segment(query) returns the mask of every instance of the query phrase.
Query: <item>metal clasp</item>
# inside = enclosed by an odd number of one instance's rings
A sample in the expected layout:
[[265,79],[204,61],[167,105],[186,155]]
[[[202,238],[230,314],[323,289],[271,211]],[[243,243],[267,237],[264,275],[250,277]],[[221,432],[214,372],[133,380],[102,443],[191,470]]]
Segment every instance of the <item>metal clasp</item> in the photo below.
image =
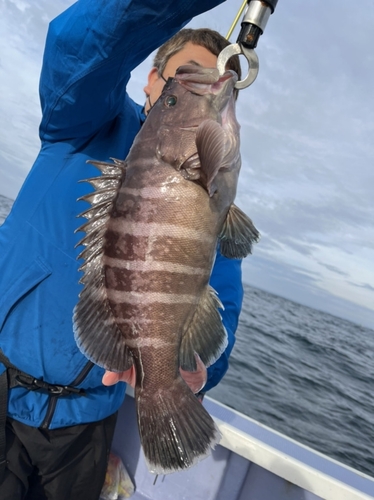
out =
[[248,74],[244,79],[237,82],[235,86],[236,89],[244,89],[253,83],[258,75],[259,67],[259,62],[258,57],[254,50],[260,37],[264,30],[271,13],[273,13],[278,0],[244,0],[227,34],[226,38],[228,41],[241,15],[245,12],[241,25],[241,29],[236,43],[228,46],[219,54],[217,64],[220,75],[224,74],[228,60],[235,55],[244,55],[247,60],[249,67]]
[[247,76],[242,80],[238,81],[235,85],[235,88],[239,89],[243,89],[251,85],[255,80],[258,74],[259,68],[259,61],[258,57],[256,53],[253,49],[248,49],[238,42],[234,44],[229,44],[226,48],[222,50],[218,57],[217,65],[220,75],[224,74],[226,70],[226,66],[228,61],[232,56],[237,55],[244,55],[247,60],[249,68]]

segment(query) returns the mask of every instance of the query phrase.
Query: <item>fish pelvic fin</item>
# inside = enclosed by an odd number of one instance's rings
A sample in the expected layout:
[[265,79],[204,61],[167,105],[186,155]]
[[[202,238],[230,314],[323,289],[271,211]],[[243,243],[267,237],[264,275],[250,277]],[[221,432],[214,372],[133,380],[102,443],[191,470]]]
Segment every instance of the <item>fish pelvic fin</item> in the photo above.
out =
[[187,469],[193,466],[201,460],[210,455],[212,449],[219,442],[221,435],[212,418],[180,376],[173,382],[172,386],[155,392],[137,387],[135,393],[140,437],[146,461],[150,472],[157,474],[167,474]]
[[80,198],[92,204],[90,208],[80,215],[88,221],[77,230],[86,233],[77,246],[82,245],[86,248],[79,254],[78,259],[84,259],[79,270],[84,272],[80,281],[84,286],[73,314],[73,326],[75,339],[79,348],[86,357],[103,368],[114,371],[123,371],[131,367],[133,363],[132,356],[125,343],[123,335],[116,323],[107,298],[102,261],[104,252],[105,234],[108,219],[119,187],[125,172],[125,163],[120,160],[113,160],[113,163],[89,161],[102,172],[101,176],[87,180],[96,190]]
[[220,251],[222,255],[228,258],[237,258],[235,259],[245,258],[248,254],[252,253],[252,245],[260,240],[260,234],[249,217],[240,209],[234,204],[232,204],[229,210],[221,231],[219,235],[220,245]]
[[227,333],[222,321],[218,308],[224,309],[224,308],[215,291],[209,284],[205,289],[200,300],[195,313],[182,339],[180,351],[180,365],[182,369],[189,371],[196,371],[197,367],[195,355],[196,352],[206,366],[210,366],[219,358],[226,348],[228,344],[228,338]]

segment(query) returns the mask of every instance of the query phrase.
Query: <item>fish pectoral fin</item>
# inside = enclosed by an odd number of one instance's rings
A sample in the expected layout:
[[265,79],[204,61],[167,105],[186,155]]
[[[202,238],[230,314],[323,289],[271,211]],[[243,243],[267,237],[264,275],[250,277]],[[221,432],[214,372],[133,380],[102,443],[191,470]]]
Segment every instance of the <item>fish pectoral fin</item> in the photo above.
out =
[[223,305],[219,299],[216,292],[209,284],[204,291],[195,313],[182,339],[180,351],[180,365],[182,369],[189,371],[196,371],[197,368],[195,354],[196,352],[206,366],[210,366],[219,358],[226,348],[228,344],[228,340],[227,333],[222,321],[218,308],[223,309]]
[[214,180],[223,163],[225,151],[226,137],[221,125],[212,120],[204,120],[199,126],[196,133],[196,144],[201,166],[201,181],[208,192],[211,197],[216,190]]
[[253,243],[259,242],[260,234],[249,217],[240,209],[234,204],[232,204],[229,210],[221,231],[219,235],[220,243],[220,251],[222,255],[228,258],[243,258],[251,253]]

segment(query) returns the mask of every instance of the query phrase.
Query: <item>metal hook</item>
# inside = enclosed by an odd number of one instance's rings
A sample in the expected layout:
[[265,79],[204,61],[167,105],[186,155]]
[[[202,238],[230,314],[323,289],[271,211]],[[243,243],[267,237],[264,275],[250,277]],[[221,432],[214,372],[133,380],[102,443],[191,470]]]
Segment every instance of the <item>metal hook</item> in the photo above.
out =
[[[227,61],[234,55],[244,55],[247,60],[249,68],[247,76],[244,79],[237,82],[235,88],[239,90],[243,89],[251,85],[257,77],[259,69],[259,61],[257,55],[253,49],[248,49],[238,42],[228,46],[222,50],[218,57],[217,66],[220,75],[223,75],[226,70]],[[225,38],[229,40],[232,33],[247,5],[248,0],[244,0]]]
[[241,44],[237,43],[233,44],[229,44],[226,48],[222,50],[218,57],[217,63],[217,67],[221,76],[226,70],[226,66],[228,61],[232,56],[237,55],[244,55],[247,60],[249,68],[247,76],[242,80],[238,81],[235,85],[235,88],[239,89],[243,89],[251,85],[255,80],[258,74],[259,68],[259,61],[258,57],[256,53],[253,49],[248,49]]

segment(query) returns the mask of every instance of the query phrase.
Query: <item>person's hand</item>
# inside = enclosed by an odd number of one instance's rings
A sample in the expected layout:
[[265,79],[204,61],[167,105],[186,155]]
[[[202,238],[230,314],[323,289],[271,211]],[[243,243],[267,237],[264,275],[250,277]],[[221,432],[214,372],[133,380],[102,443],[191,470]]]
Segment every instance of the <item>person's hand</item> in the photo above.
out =
[[[193,372],[186,371],[180,368],[180,372],[182,377],[190,388],[196,395],[205,385],[207,380],[207,370],[204,364],[201,360],[199,356],[195,354],[197,366],[197,370]],[[106,371],[102,379],[103,385],[110,386],[115,384],[121,381],[129,384],[133,387],[135,387],[136,377],[135,367],[133,365],[130,369],[122,372],[114,372]]]

